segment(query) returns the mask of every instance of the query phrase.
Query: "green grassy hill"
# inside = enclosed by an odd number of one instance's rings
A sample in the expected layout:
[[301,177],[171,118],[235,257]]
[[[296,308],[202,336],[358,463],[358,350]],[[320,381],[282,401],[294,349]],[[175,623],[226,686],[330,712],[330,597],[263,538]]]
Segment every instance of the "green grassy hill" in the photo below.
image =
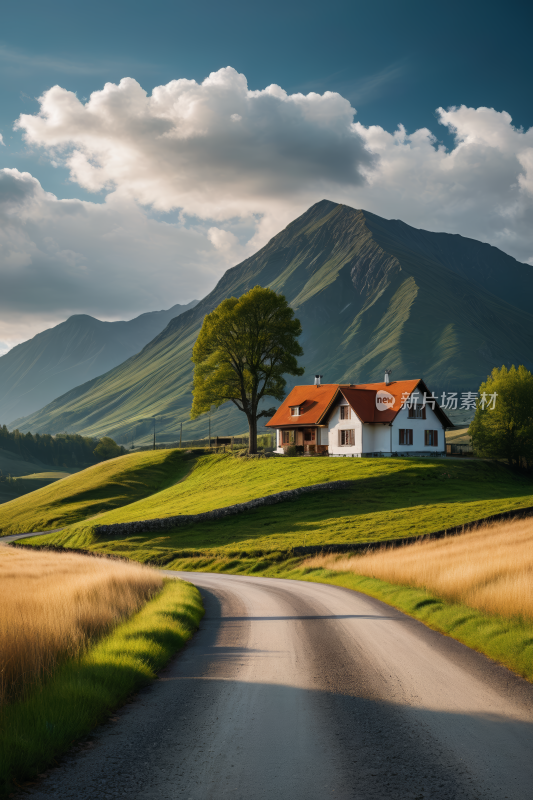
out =
[[162,450],[136,453],[100,463],[22,497],[0,505],[0,535],[51,529],[67,525],[147,497],[151,494],[165,489],[185,476],[195,461],[183,451],[175,450]]
[[[177,317],[137,355],[102,376],[79,386],[18,423],[22,430],[54,432],[69,429],[96,436],[108,434],[120,443],[150,435],[153,415],[158,415],[159,440],[175,441],[182,421],[186,439],[207,435],[208,418],[190,421],[192,366],[190,356],[204,317],[227,296],[239,296],[258,283],[284,293],[302,322],[305,376],[297,382],[311,382],[314,373],[323,373],[325,382],[361,382],[382,380],[385,368],[393,369],[393,379],[423,377],[432,391],[475,391],[495,365],[521,363],[533,369],[533,316],[529,311],[529,299],[533,293],[533,267],[519,263],[491,246],[457,236],[431,233],[323,200],[288,226],[255,255],[226,272],[213,291],[193,309]],[[234,434],[243,429],[244,419],[231,403],[212,415],[212,434]]]
[[[408,459],[341,459],[297,458],[244,459],[226,455],[205,455],[194,461],[179,455],[180,451],[158,451],[139,454],[146,458],[128,473],[137,475],[140,467],[151,475],[164,466],[158,460],[163,453],[175,453],[171,469],[172,483],[137,498],[122,490],[114,496],[115,508],[99,515],[97,519],[79,523],[50,537],[30,539],[35,545],[45,541],[66,546],[101,549],[145,561],[153,558],[166,560],[181,551],[222,550],[227,553],[287,549],[298,545],[379,540],[418,535],[480,518],[505,510],[533,505],[533,486],[531,481],[515,474],[502,465],[479,461]],[[97,525],[207,511],[292,488],[341,479],[355,480],[353,487],[331,492],[318,492],[276,505],[263,507],[221,520],[198,523],[157,534],[138,535],[116,540],[98,537],[94,532]],[[81,517],[83,496],[77,495],[70,498],[63,496],[66,523],[74,513]],[[109,463],[111,470],[129,464],[132,455]],[[99,492],[105,478],[98,466],[93,474],[100,475]],[[118,479],[119,486],[124,486],[126,473],[124,469]],[[0,508],[0,522],[5,532],[7,523]],[[177,484],[175,475],[187,476]],[[161,479],[152,478],[152,488]],[[57,514],[54,523],[61,524]]]

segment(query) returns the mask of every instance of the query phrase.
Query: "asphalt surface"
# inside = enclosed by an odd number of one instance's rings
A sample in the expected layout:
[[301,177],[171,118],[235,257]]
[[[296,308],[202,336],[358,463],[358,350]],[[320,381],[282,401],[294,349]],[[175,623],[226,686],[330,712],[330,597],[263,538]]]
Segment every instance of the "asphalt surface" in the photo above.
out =
[[437,800],[467,798],[530,800],[533,796],[533,686],[480,655],[375,600],[342,588],[304,582],[213,574],[167,572],[194,582],[202,592],[206,613],[199,632],[152,685],[144,689],[109,722],[99,727],[78,752],[72,752],[28,793],[33,798],[103,798],[219,800],[351,798],[365,800]]

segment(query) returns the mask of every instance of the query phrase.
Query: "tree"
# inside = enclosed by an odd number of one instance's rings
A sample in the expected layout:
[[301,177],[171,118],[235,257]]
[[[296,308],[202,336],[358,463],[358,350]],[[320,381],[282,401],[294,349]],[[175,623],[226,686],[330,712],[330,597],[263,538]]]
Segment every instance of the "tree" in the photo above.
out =
[[102,437],[94,450],[94,454],[99,461],[103,461],[117,457],[125,453],[124,448],[116,444],[114,440],[109,437]]
[[258,411],[262,399],[269,396],[281,401],[284,397],[286,384],[283,374],[302,375],[305,370],[298,366],[297,359],[303,352],[297,338],[301,333],[301,324],[283,296],[269,289],[257,286],[238,299],[233,297],[225,300],[210,314],[205,317],[202,328],[193,349],[192,360],[195,364],[192,413],[192,419],[230,400],[247,416],[249,429],[249,454],[257,453],[257,421],[262,417],[271,417],[276,409]]
[[[533,466],[533,374],[523,366],[507,368],[503,365],[501,369],[494,368],[487,381],[480,386],[478,402],[474,419],[469,429],[475,451],[480,455],[507,460],[510,466],[524,466],[530,470]],[[495,403],[488,402],[489,397],[496,394]]]

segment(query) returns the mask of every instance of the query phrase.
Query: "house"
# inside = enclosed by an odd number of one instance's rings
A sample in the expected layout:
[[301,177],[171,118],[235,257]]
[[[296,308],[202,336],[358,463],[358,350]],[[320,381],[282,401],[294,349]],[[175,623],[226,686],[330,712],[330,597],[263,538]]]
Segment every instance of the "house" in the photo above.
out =
[[286,399],[267,424],[268,428],[276,430],[276,452],[283,454],[293,444],[302,452],[355,457],[368,456],[415,455],[446,455],[445,428],[454,426],[421,379],[390,382],[388,371],[383,383],[363,384],[321,384],[321,376],[315,376],[315,385],[295,386]]

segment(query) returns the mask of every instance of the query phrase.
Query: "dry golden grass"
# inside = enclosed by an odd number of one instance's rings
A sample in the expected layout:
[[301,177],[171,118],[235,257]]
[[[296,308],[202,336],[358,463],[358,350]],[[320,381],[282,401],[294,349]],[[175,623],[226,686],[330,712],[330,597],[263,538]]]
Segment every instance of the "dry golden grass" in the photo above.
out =
[[392,583],[421,588],[448,601],[461,603],[487,613],[509,618],[533,619],[533,518],[481,526],[468,533],[435,541],[417,542],[398,549],[384,549],[360,556],[334,556],[320,555],[306,560],[302,566],[354,573],[383,580]]
[[103,635],[121,621],[133,614],[149,599],[161,590],[163,581],[156,571],[141,565],[79,555],[26,550],[0,546],[0,584],[2,588],[2,604],[0,618],[0,704],[21,696],[26,688],[49,675],[61,660],[80,655],[91,642]]

